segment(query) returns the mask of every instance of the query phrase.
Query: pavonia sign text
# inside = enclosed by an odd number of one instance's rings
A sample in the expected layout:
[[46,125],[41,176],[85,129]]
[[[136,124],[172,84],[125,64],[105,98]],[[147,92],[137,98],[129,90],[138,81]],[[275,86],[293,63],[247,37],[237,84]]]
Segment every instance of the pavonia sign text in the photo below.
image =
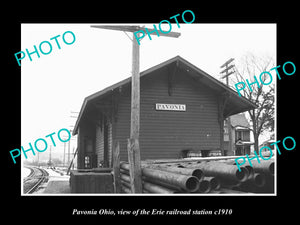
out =
[[186,105],[184,104],[168,104],[156,103],[156,110],[163,111],[186,111]]

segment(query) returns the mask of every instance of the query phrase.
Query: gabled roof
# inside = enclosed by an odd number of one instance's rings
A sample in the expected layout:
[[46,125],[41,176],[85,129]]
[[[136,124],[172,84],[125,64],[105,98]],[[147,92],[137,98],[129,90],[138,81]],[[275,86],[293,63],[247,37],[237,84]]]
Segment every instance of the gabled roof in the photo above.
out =
[[232,127],[239,127],[237,126],[248,128],[250,127],[250,125],[247,119],[246,118],[244,113],[239,113],[241,114],[236,114],[231,116],[230,119],[231,117],[231,123]]
[[[179,56],[170,59],[146,70],[140,73],[141,80],[144,76],[151,75],[155,71],[167,66],[176,66],[187,73],[189,75],[193,77],[198,81],[212,89],[218,94],[220,95],[224,94],[229,96],[228,102],[225,106],[224,111],[224,116],[225,118],[231,115],[249,110],[257,107],[256,105],[247,99],[238,95],[235,91],[228,87],[224,84],[200,69],[186,60]],[[78,127],[87,106],[90,102],[96,99],[100,99],[112,93],[112,91],[124,85],[131,83],[131,77],[130,77],[108,87],[85,98],[73,131],[73,135],[77,134]]]

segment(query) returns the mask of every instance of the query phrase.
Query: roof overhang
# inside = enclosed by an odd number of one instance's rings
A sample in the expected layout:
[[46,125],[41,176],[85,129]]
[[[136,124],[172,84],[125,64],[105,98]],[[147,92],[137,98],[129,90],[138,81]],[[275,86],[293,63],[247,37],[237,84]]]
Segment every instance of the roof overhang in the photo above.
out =
[[[235,91],[197,67],[179,56],[170,59],[146,70],[140,73],[141,78],[150,74],[157,70],[161,69],[167,66],[176,66],[194,78],[198,81],[210,88],[220,95],[226,95],[228,98],[227,103],[224,108],[224,112],[223,114],[224,118],[239,113],[253,109],[257,107],[254,103],[243,97],[238,95]],[[122,87],[123,85],[127,85],[131,83],[131,77],[130,77],[108,87],[85,98],[73,131],[73,135],[76,135],[78,131],[78,127],[89,104],[95,100],[99,100],[107,96],[112,93],[116,89]]]

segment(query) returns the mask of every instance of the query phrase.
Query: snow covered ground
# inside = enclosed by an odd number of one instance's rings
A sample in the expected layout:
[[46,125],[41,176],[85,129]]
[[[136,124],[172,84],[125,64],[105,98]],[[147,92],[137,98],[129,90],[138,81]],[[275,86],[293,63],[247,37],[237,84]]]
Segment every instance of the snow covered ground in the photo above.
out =
[[53,169],[48,168],[44,168],[48,173],[49,174],[48,179],[48,181],[57,180],[68,180],[70,176],[69,175],[65,175],[63,174],[59,171],[57,171]]
[[48,181],[40,186],[40,188],[33,194],[44,194],[44,192],[50,182],[51,183],[53,181],[60,181],[58,182],[64,181],[68,181],[70,177],[69,175],[60,175],[63,174],[56,171],[53,169],[48,168],[44,167],[43,169],[44,169],[48,172],[49,176],[48,177]]
[[25,167],[24,166],[21,170],[21,177],[24,178],[28,176],[29,176],[29,175],[31,172],[31,170]]

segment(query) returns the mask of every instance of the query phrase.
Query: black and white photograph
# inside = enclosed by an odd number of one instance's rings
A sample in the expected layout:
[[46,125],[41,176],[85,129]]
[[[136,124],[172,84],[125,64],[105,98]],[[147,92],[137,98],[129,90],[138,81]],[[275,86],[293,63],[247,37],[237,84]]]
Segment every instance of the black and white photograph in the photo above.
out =
[[258,214],[268,220],[270,213],[274,218],[294,213],[295,209],[289,203],[296,195],[297,165],[296,134],[297,122],[296,85],[297,61],[295,55],[289,53],[295,51],[295,30],[292,31],[292,17],[288,17],[289,24],[279,15],[255,17],[245,16],[222,16],[216,13],[208,17],[197,7],[171,7],[161,11],[140,11],[136,13],[93,14],[85,18],[80,14],[52,19],[35,18],[33,14],[14,20],[16,32],[9,34],[12,44],[5,45],[11,80],[7,84],[10,89],[3,94],[6,118],[9,122],[6,136],[10,138],[4,150],[9,180],[7,184],[9,200],[22,215],[45,218],[49,216],[49,222],[60,223],[58,218],[87,222],[115,218],[146,219],[180,218],[184,222],[192,219],[198,222],[215,218],[238,222],[240,218],[254,220]]
[[[274,130],[276,119],[275,113],[276,71],[267,72],[276,66],[276,24],[216,24],[172,23],[164,21],[159,24],[22,24],[22,49],[25,53],[24,59],[20,60],[22,73],[22,148],[23,194],[44,195],[76,194],[83,195],[113,194],[164,195],[184,194],[193,195],[276,195],[276,150],[272,144],[276,139]],[[287,70],[294,68],[287,64]],[[36,176],[44,180],[39,181]]]

